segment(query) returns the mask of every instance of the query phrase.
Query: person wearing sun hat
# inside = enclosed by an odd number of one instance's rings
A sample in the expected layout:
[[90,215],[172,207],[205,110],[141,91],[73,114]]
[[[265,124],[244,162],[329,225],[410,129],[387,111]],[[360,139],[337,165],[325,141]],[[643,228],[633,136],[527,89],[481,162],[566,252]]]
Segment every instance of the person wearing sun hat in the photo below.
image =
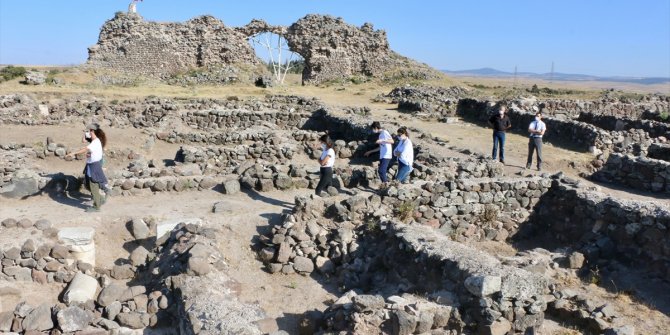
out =
[[102,168],[103,149],[107,143],[106,135],[98,123],[91,123],[86,128],[84,135],[86,139],[91,139],[91,142],[86,146],[75,152],[69,153],[67,156],[71,158],[80,154],[86,154],[86,165],[84,170],[85,182],[86,186],[91,192],[93,199],[93,205],[85,210],[88,212],[95,212],[100,211],[100,207],[105,203],[109,192],[106,192],[104,198],[100,195],[100,188],[106,189],[107,179]]

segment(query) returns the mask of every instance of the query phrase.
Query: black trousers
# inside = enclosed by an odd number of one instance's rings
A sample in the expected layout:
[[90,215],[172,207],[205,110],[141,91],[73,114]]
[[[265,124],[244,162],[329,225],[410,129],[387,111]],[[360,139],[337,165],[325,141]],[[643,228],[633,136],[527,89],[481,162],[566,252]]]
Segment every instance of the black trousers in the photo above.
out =
[[331,186],[332,182],[333,175],[333,171],[332,167],[321,167],[320,170],[320,178],[319,182],[316,187],[315,192],[316,195],[320,195],[321,192]]

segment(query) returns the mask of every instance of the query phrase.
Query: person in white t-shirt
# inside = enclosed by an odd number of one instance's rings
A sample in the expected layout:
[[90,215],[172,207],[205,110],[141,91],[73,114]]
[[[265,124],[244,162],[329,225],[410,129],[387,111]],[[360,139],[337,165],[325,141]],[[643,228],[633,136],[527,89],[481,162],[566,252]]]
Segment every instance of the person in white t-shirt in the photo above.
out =
[[107,179],[102,168],[103,150],[107,142],[106,134],[101,130],[99,125],[94,123],[87,126],[85,133],[85,139],[92,139],[88,145],[75,152],[67,154],[66,157],[71,158],[81,154],[86,154],[86,166],[84,170],[85,180],[86,187],[91,191],[93,198],[93,206],[85,210],[88,212],[96,212],[100,210],[101,205],[105,203],[108,191],[103,199],[100,193],[100,188],[107,184]]
[[335,161],[335,152],[333,148],[334,144],[331,138],[327,135],[322,135],[320,138],[320,144],[322,153],[318,160],[320,167],[320,178],[319,182],[316,187],[315,192],[316,195],[320,196],[322,191],[326,190],[332,184],[333,172],[333,168]]
[[397,132],[399,140],[399,145],[395,148],[394,155],[398,158],[398,162],[399,168],[395,179],[403,183],[407,181],[410,173],[413,169],[414,154],[413,145],[409,137],[409,132],[406,127],[400,127]]
[[533,157],[533,153],[536,152],[537,154],[537,168],[539,172],[542,167],[542,138],[547,129],[545,124],[542,120],[542,116],[540,112],[537,112],[534,121],[530,123],[528,130],[530,134],[529,137],[528,153],[527,160],[526,169],[530,169],[532,164]]
[[380,146],[378,148],[368,151],[365,154],[366,157],[375,152],[380,152],[380,161],[378,171],[378,173],[383,184],[386,185],[388,181],[387,173],[388,173],[389,164],[392,158],[392,144],[394,143],[393,139],[390,134],[387,130],[383,129],[380,123],[376,121],[372,123],[370,127],[374,133],[378,133],[379,135],[378,140],[375,142]]

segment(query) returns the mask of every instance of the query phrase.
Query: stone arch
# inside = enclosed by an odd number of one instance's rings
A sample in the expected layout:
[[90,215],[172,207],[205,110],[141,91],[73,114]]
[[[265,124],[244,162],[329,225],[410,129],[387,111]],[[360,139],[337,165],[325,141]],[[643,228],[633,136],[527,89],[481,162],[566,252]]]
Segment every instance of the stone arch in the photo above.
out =
[[[270,38],[276,41],[274,38],[283,38],[286,42],[286,50],[287,50],[300,58],[291,60],[301,60],[306,63],[305,56],[292,47],[288,39],[288,28],[284,26],[271,25],[262,20],[253,19],[250,23],[243,27],[237,28],[237,31],[242,33],[250,43],[255,44],[252,40],[256,37],[266,34],[271,34]],[[281,62],[285,61],[282,58]]]

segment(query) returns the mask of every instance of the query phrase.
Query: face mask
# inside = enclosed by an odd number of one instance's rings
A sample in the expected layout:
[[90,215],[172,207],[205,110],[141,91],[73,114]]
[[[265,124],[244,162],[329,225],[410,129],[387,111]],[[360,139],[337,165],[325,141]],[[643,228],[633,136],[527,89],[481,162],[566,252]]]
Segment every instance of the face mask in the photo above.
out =
[[540,121],[541,118],[537,116],[535,117],[535,121]]
[[85,137],[86,139],[90,139],[91,137],[90,131],[86,131],[88,132],[85,132]]
[[325,144],[321,144],[321,147],[322,151],[326,151],[327,147]]

